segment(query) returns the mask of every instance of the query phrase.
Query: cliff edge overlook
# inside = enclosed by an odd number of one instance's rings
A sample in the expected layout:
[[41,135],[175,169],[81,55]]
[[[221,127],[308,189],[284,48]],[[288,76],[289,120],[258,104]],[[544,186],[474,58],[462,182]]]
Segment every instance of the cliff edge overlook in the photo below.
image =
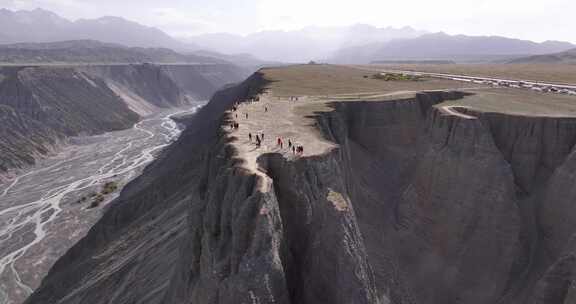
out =
[[[576,248],[572,239],[576,235],[572,184],[574,180],[576,129],[574,97],[491,88],[439,79],[385,81],[360,68],[324,65],[307,65],[263,69],[239,85],[219,92],[191,121],[182,136],[134,181],[123,192],[89,234],[56,263],[38,290],[25,303],[486,303],[573,303],[576,299]],[[304,151],[292,150],[288,141]]]

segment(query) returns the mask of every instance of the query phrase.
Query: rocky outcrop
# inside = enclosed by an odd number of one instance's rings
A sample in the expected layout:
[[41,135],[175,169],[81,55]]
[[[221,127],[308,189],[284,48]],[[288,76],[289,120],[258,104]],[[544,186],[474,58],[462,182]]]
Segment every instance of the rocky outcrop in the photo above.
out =
[[573,175],[575,162],[573,118],[529,117],[484,112],[442,105],[442,101],[465,98],[463,92],[425,92],[400,100],[340,102],[330,103],[331,110],[315,113],[316,126],[334,147],[323,153],[289,160],[278,154],[262,154],[258,159],[258,170],[249,170],[231,143],[238,140],[220,128],[230,122],[224,112],[235,102],[258,93],[266,81],[257,73],[241,85],[221,91],[191,121],[181,138],[126,189],[91,232],[59,261],[27,303],[408,303],[412,304],[571,303],[575,300],[574,244]]

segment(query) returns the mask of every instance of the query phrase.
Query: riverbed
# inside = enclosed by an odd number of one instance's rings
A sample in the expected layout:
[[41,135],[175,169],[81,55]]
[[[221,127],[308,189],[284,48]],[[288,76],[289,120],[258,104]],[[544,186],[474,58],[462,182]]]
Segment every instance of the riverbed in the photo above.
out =
[[160,151],[178,138],[182,130],[170,116],[195,112],[199,105],[164,111],[145,118],[128,130],[107,133],[102,135],[70,139],[70,144],[57,154],[41,161],[31,169],[20,173],[17,177],[0,184],[0,304],[18,304],[23,302],[38,286],[54,262],[87,233],[102,215],[107,205],[117,197],[123,186],[140,174],[147,164],[154,160]]

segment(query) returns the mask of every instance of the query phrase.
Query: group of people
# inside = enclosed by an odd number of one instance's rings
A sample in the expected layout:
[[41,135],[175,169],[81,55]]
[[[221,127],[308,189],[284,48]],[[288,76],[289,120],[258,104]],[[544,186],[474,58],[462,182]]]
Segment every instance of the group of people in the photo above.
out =
[[291,101],[298,101],[299,99],[299,97],[294,96],[290,96],[289,99]]
[[[255,140],[257,147],[260,147],[262,142],[264,139],[264,133],[260,133],[262,134],[256,134],[255,139]],[[252,142],[252,133],[250,133],[248,134],[249,138],[249,141]]]
[[[303,145],[297,145],[293,143],[289,138],[288,140],[288,149],[292,151],[296,155],[302,155],[304,151]],[[254,139],[257,147],[261,146],[264,139],[264,133],[260,133],[254,135],[250,132],[248,134],[248,138],[251,143]],[[280,149],[284,149],[284,141],[281,137],[277,137],[277,145]],[[235,122],[231,122],[230,126],[232,130],[237,130],[239,127],[239,123]],[[237,112],[240,104],[239,102],[235,102],[232,108],[233,112]],[[259,97],[252,97],[249,101],[259,101]],[[290,100],[298,100],[298,97],[290,97]],[[268,107],[264,105],[264,112],[268,112]],[[248,113],[244,113],[245,118],[248,119]],[[238,118],[238,114],[235,113],[235,118]]]
[[[291,150],[292,150],[293,154],[299,154],[299,155],[303,154],[304,149],[303,146],[299,145],[298,146],[293,143],[289,138],[288,140],[288,149]],[[280,137],[278,137],[277,140],[277,146],[281,147],[279,148],[282,149],[283,149],[284,143],[283,139]]]

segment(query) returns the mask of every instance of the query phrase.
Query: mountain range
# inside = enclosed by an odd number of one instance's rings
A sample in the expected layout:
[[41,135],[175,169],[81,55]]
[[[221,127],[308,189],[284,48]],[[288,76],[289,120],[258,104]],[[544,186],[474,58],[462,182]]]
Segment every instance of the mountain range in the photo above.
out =
[[540,55],[518,58],[510,61],[509,63],[549,63],[572,64],[576,64],[576,48],[563,52],[550,54]]
[[344,47],[352,47],[376,42],[380,43],[398,39],[405,39],[414,38],[427,33],[410,27],[396,28],[390,27],[380,28],[369,25],[358,24],[353,26],[343,27],[307,27],[301,30],[289,31],[263,31],[243,36],[225,33],[207,34],[185,38],[186,42],[197,44],[207,49],[223,53],[248,53],[265,60],[292,62],[305,62],[311,60],[321,60],[329,57],[336,51]]
[[[74,40],[83,40],[81,50],[76,45],[73,52],[69,47],[62,55],[91,62],[101,60],[108,62],[116,60],[128,62],[166,61],[197,62],[205,57],[211,57],[227,61],[237,61],[242,65],[254,66],[279,62],[307,62],[311,60],[335,63],[367,63],[386,60],[447,60],[459,62],[507,62],[513,59],[539,55],[560,53],[576,47],[569,42],[553,41],[538,42],[495,36],[480,36],[450,35],[443,33],[431,33],[409,27],[396,28],[390,27],[381,28],[363,24],[341,27],[325,27],[311,26],[300,30],[284,31],[262,31],[244,36],[226,33],[206,34],[177,39],[156,28],[146,26],[118,17],[104,17],[96,19],[82,19],[71,21],[47,10],[15,11],[0,8],[0,44],[13,44],[0,48],[5,61],[21,61],[18,56],[31,57],[38,54],[38,60],[61,61],[55,48]],[[24,52],[22,43],[38,43],[43,44],[40,48]],[[113,55],[109,53],[110,42],[116,49],[121,45],[128,47],[118,51]],[[86,48],[86,40],[99,41],[105,44]],[[186,55],[173,54],[168,48]],[[553,55],[544,60],[558,60]],[[60,42],[54,46],[45,43]]]
[[151,63],[222,63],[225,61],[215,58],[219,54],[212,54],[212,56],[203,56],[192,54],[182,54],[166,48],[127,47],[122,45],[110,43],[105,43],[93,40],[74,40],[70,41],[39,43],[24,43],[0,45],[0,63],[22,63],[26,64],[43,63]]
[[329,60],[338,63],[368,63],[380,60],[401,60],[412,59],[416,60],[429,59],[439,59],[461,61],[491,61],[501,59],[565,51],[576,46],[568,42],[548,41],[540,43],[524,40],[495,36],[480,36],[450,35],[443,33],[433,33],[410,39],[399,39],[382,43],[374,43],[341,49]]
[[64,18],[50,11],[42,9],[13,11],[6,9],[0,9],[0,44],[9,44],[27,42],[34,42],[39,43],[72,40],[96,40],[108,43],[114,43],[134,47],[162,47],[180,50],[197,48],[192,45],[184,43],[153,27],[149,27],[118,17],[109,16],[96,19],[81,19],[73,21]]

